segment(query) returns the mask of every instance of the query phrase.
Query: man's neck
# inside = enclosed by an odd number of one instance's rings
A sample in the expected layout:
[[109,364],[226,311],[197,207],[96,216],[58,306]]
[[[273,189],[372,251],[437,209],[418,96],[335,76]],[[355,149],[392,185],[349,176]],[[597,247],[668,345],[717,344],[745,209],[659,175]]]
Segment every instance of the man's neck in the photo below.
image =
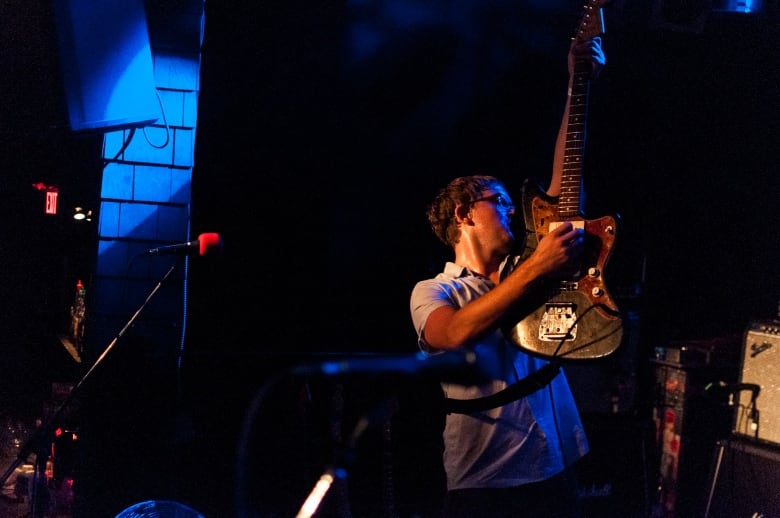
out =
[[504,257],[498,257],[484,258],[475,253],[464,250],[456,250],[455,259],[455,263],[466,268],[472,273],[489,279],[498,284],[499,276],[499,269]]

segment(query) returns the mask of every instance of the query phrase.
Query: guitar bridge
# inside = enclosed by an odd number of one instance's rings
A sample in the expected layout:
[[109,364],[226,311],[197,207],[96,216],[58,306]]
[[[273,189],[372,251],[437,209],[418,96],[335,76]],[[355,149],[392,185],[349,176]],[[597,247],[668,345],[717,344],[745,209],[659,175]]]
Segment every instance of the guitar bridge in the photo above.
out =
[[577,327],[575,323],[577,319],[575,305],[571,303],[547,303],[543,315],[541,316],[538,333],[539,340],[548,341],[575,340],[577,333]]

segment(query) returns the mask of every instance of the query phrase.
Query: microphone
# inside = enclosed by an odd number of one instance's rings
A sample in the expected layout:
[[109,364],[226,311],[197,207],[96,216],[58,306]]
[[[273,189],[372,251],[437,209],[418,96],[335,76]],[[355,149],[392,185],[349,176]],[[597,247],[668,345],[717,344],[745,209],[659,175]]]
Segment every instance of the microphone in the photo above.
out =
[[177,244],[161,246],[149,249],[145,255],[168,255],[187,256],[197,253],[201,256],[212,255],[217,255],[221,253],[223,248],[223,241],[221,237],[218,233],[203,233],[199,235],[197,240]]
[[334,376],[360,374],[406,374],[434,378],[438,380],[466,384],[477,384],[486,382],[490,380],[490,376],[477,365],[477,355],[473,351],[460,349],[432,355],[427,355],[422,352],[410,355],[373,355],[369,357],[350,358],[346,357],[342,359],[322,362],[317,364],[303,365],[294,369],[292,373],[300,375],[319,375]]

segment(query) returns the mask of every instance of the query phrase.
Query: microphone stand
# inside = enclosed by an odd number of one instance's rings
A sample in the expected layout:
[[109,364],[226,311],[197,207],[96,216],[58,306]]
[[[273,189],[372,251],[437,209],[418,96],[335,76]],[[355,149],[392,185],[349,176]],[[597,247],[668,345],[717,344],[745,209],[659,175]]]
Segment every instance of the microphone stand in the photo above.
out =
[[40,516],[36,507],[38,503],[37,492],[39,480],[41,476],[40,469],[41,465],[45,466],[47,458],[46,452],[48,447],[47,440],[50,445],[56,427],[60,419],[68,408],[76,399],[82,388],[93,373],[134,323],[174,270],[177,265],[173,264],[149,294],[145,300],[85,374],[69,393],[67,397],[55,410],[49,419],[42,423],[20,448],[17,457],[6,470],[0,479],[0,487],[4,486],[11,474],[33,454],[36,454],[35,470],[33,476],[33,482],[31,498],[31,511],[30,516],[34,518]]
[[[343,484],[347,484],[348,469],[355,461],[358,443],[366,431],[376,426],[383,426],[397,409],[397,399],[393,396],[385,398],[376,406],[367,413],[360,417],[354,427],[345,448],[339,454],[334,465],[327,466],[322,474],[301,506],[295,518],[311,518],[317,511],[322,501],[333,483],[339,481]],[[352,515],[348,510],[343,510],[342,514]]]

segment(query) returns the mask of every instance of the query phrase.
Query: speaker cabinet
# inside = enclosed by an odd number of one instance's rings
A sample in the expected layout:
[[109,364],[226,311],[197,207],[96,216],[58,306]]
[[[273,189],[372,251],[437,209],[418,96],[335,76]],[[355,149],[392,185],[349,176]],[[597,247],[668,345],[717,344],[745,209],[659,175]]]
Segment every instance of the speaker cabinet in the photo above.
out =
[[736,437],[729,440],[719,440],[713,462],[711,474],[711,487],[708,497],[704,514],[705,518],[780,517],[780,447],[744,438]]
[[733,430],[736,434],[780,445],[780,321],[756,321],[751,323],[746,331],[741,361],[740,384],[757,384],[760,388],[754,404],[749,391],[741,391],[735,395],[735,412]]
[[151,50],[146,21],[144,0],[54,0],[53,5],[63,83],[71,129],[75,131],[90,130],[110,130],[144,126],[160,118],[160,109],[156,94]]

